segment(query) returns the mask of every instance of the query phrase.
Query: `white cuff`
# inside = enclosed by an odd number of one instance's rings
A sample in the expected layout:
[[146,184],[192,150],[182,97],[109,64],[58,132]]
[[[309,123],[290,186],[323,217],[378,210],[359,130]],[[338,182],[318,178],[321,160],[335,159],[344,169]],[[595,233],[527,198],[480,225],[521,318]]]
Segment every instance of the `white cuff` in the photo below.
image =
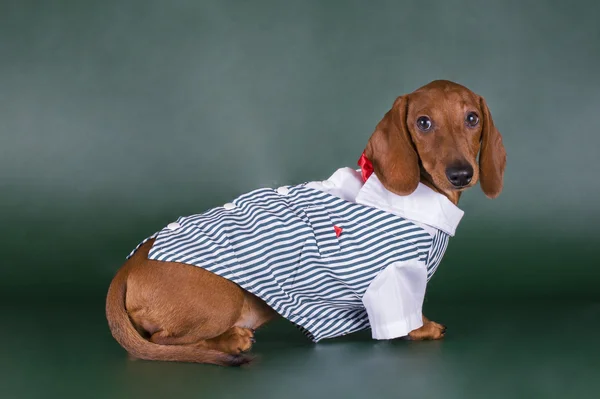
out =
[[410,332],[423,326],[422,315],[422,311],[418,310],[408,316],[404,319],[395,321],[396,322],[385,324],[371,324],[372,338],[378,340],[387,340],[407,336]]
[[412,330],[419,328],[423,325],[422,316],[422,308],[427,282],[427,269],[424,263],[415,259],[393,263],[383,270],[379,274],[371,283],[363,296],[362,300],[367,312],[372,331],[373,339],[390,339],[405,336]]

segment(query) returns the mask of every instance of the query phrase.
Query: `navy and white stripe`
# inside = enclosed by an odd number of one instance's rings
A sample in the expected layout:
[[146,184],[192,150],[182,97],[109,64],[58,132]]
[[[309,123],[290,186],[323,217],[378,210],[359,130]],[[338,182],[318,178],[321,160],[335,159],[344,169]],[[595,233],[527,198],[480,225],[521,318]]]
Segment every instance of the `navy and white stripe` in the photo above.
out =
[[446,233],[440,230],[437,230],[433,238],[429,255],[427,262],[427,281],[429,281],[437,269],[440,263],[447,248],[450,236]]
[[[362,301],[365,291],[379,272],[394,262],[418,259],[428,268],[428,280],[437,269],[448,241],[448,234],[440,233],[433,236],[411,221],[376,208],[346,201],[330,194],[309,188],[303,184],[289,187],[285,196],[272,189],[261,189],[242,195],[233,201],[234,209],[215,208],[201,214],[178,218],[176,229],[165,228],[151,237],[156,239],[149,255],[150,259],[185,263],[203,268],[230,280],[259,297],[284,317],[296,324],[314,341],[334,337],[369,328],[368,316]],[[342,234],[337,238],[334,226],[342,228]]]

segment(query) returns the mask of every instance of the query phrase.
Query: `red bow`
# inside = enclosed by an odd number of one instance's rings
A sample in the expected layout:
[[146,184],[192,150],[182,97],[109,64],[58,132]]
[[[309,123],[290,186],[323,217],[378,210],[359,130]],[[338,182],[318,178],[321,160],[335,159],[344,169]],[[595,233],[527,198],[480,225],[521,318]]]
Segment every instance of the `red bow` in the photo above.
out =
[[373,172],[374,171],[373,166],[371,162],[366,156],[364,152],[361,155],[360,159],[358,160],[358,164],[361,169],[362,178],[363,182],[366,182],[367,180]]

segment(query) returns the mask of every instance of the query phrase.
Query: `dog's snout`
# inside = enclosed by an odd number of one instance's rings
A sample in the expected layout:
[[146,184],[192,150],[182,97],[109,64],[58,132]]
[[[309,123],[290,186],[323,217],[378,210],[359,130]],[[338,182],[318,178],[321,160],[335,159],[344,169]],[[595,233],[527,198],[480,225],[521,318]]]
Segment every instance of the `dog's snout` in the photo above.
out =
[[446,169],[446,176],[453,186],[458,187],[462,187],[467,185],[471,182],[473,175],[473,167],[470,165],[454,165],[456,166],[451,166]]

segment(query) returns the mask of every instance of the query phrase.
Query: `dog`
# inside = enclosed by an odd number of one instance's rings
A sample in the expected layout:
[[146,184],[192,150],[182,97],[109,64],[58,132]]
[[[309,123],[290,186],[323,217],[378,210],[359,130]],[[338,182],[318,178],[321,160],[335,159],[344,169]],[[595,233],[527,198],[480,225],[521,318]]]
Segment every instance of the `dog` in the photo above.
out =
[[106,300],[106,315],[112,336],[133,358],[239,366],[253,360],[248,353],[254,342],[254,331],[274,318],[283,316],[294,323],[314,341],[372,328],[374,339],[408,338],[414,340],[443,339],[447,327],[427,319],[421,312],[426,283],[438,266],[446,246],[463,214],[457,206],[462,193],[479,182],[486,197],[495,198],[502,192],[506,152],[485,100],[462,85],[439,79],[397,99],[375,128],[359,160],[360,169],[342,168],[327,180],[271,189],[263,189],[241,196],[233,202],[198,215],[182,218],[142,242],[130,255],[111,281]]

